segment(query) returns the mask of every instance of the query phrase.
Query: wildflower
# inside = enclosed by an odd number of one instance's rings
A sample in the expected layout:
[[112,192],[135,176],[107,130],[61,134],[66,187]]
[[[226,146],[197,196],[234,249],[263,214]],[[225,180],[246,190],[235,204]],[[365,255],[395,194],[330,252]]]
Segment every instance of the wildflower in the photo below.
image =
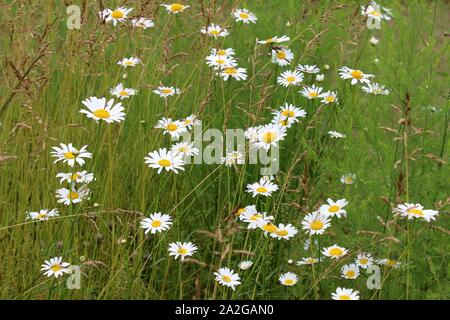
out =
[[50,209],[42,209],[38,211],[40,212],[27,212],[27,216],[26,219],[34,220],[45,221],[51,218],[59,216],[59,211],[56,209],[48,210]]
[[155,234],[155,233],[164,231],[169,230],[172,224],[172,220],[169,214],[162,214],[161,212],[157,212],[152,214],[151,214],[149,218],[145,218],[141,220],[140,224],[143,229],[145,230],[145,234],[152,233],[150,234]]
[[359,253],[355,259],[355,264],[361,268],[366,269],[372,266],[374,260],[371,254],[367,253]]
[[222,70],[226,68],[226,67],[231,68],[237,66],[236,60],[231,56],[221,55],[216,54],[212,54],[206,57],[206,63],[209,67],[213,67],[216,70]]
[[180,154],[183,156],[188,157],[199,154],[199,149],[195,147],[193,142],[189,143],[190,142],[179,142],[181,143],[177,143],[172,146],[170,151],[174,153],[175,154]]
[[365,6],[361,5],[361,15],[368,17],[378,21],[384,20],[388,21],[391,20],[391,10],[387,8],[379,6],[375,1],[371,1],[369,5]]
[[75,165],[75,162],[82,166],[85,162],[84,158],[91,158],[92,156],[91,152],[86,151],[87,145],[84,146],[79,150],[70,143],[67,145],[60,143],[61,148],[56,147],[52,147],[53,151],[51,153],[53,157],[56,157],[55,163],[59,161],[62,161],[72,167]]
[[294,57],[293,53],[292,52],[289,48],[285,47],[274,47],[272,50],[272,63],[276,63],[280,66],[284,66],[289,65]]
[[221,72],[220,75],[225,81],[230,77],[231,77],[238,81],[247,79],[247,72],[245,68],[240,68],[232,66],[225,66]]
[[394,268],[399,268],[401,266],[401,262],[398,261],[393,259],[383,258],[385,259],[380,259],[375,262],[378,264],[383,265]]
[[285,126],[290,127],[291,124],[299,121],[298,118],[301,117],[306,117],[306,111],[291,104],[285,103],[285,105],[281,106],[281,110],[273,112],[275,116],[273,120],[273,123],[281,126]]
[[88,173],[87,171],[83,170],[84,171],[64,173],[59,173],[55,176],[60,179],[60,183],[66,182],[71,183],[73,182],[86,184],[92,182],[94,179],[94,174],[92,173]]
[[259,182],[256,182],[252,184],[247,184],[247,188],[246,192],[253,194],[253,198],[254,197],[258,196],[256,195],[271,196],[272,192],[274,192],[278,190],[278,186],[270,181],[266,180],[262,177]]
[[254,263],[250,260],[244,260],[240,262],[238,266],[240,268],[238,269],[244,270],[248,270],[253,264]]
[[198,119],[196,115],[191,115],[187,117],[186,117],[183,121],[184,126],[188,129],[190,129],[194,126],[200,125],[201,124],[201,120]]
[[351,84],[354,85],[359,82],[367,84],[370,83],[370,79],[368,79],[375,76],[371,74],[366,74],[361,71],[362,70],[355,69],[351,69],[345,66],[344,66],[339,69],[339,74],[342,79],[351,79]]
[[99,14],[100,18],[106,22],[106,23],[110,22],[115,26],[116,26],[118,22],[122,23],[128,18],[128,14],[134,9],[132,8],[119,7],[114,10],[108,9],[102,10]]
[[219,268],[218,272],[213,272],[216,277],[216,281],[220,282],[218,283],[225,286],[230,287],[234,290],[236,289],[234,288],[242,282],[238,281],[240,280],[240,276],[232,270],[226,267],[222,268]]
[[174,243],[170,243],[169,246],[168,250],[169,252],[169,256],[174,256],[175,259],[178,259],[178,257],[181,257],[181,261],[184,261],[184,258],[188,256],[192,256],[197,250],[197,246],[194,244],[190,242],[186,242],[182,243],[180,242],[176,242]]
[[170,4],[161,4],[161,6],[165,7],[166,11],[173,14],[177,14],[184,11],[185,9],[189,8],[189,6],[178,3],[174,3]]
[[182,160],[182,156],[178,153],[174,153],[171,151],[167,151],[166,148],[162,148],[157,151],[150,152],[146,158],[145,156],[145,163],[151,168],[158,169],[158,173],[159,175],[164,168],[167,171],[172,171],[176,173],[180,170],[184,171],[183,165],[186,163]]
[[260,228],[264,231],[269,231],[271,230],[267,230],[266,225],[271,224],[273,227],[273,231],[277,230],[276,229],[276,227],[270,222],[275,218],[272,216],[268,216],[267,213],[263,212],[262,213],[256,212],[244,212],[240,217],[243,222],[248,223],[247,229],[253,229]]
[[252,23],[256,23],[257,19],[257,18],[254,14],[250,12],[246,9],[236,9],[232,14],[234,17],[236,22],[240,22],[240,21],[247,24]]
[[378,95],[389,95],[389,90],[384,88],[386,87],[377,83],[370,83],[360,89],[369,94]]
[[302,258],[302,260],[297,261],[296,264],[300,266],[303,265],[311,265],[315,264],[319,262],[319,259],[311,257],[306,257],[308,258]]
[[325,77],[324,74],[318,74],[316,77],[316,81],[321,82],[323,81]]
[[323,234],[327,228],[331,226],[329,217],[323,214],[319,211],[315,211],[315,212],[310,213],[305,216],[303,221],[302,222],[303,227],[302,227],[305,231],[311,235],[316,234]]
[[173,95],[178,94],[180,94],[180,89],[173,87],[160,86],[156,89],[152,91],[157,94],[161,97],[166,98]]
[[155,127],[156,128],[164,129],[164,134],[168,134],[173,138],[177,139],[183,133],[187,131],[187,129],[185,125],[184,126],[184,122],[176,120],[172,120],[171,118],[161,118],[163,119],[159,120]]
[[348,265],[344,265],[341,269],[341,275],[343,278],[350,279],[356,279],[359,275],[359,269],[357,265],[355,264],[346,264]]
[[420,204],[405,203],[403,204],[399,204],[395,209],[394,207],[393,213],[394,213],[403,217],[410,219],[420,218],[428,222],[432,221],[430,220],[435,220],[435,218],[439,213],[438,211],[429,209],[428,210],[424,210],[422,205]]
[[279,141],[283,140],[286,135],[286,128],[282,126],[272,124],[268,124],[260,127],[257,132],[257,140],[252,144],[257,148],[262,148],[266,150],[266,151],[270,149],[271,146],[276,147]]
[[311,99],[315,99],[319,98],[323,89],[323,88],[313,85],[310,87],[306,87],[299,91],[303,96],[311,100]]
[[148,28],[152,28],[154,27],[154,23],[152,19],[147,18],[143,17],[138,17],[140,18],[134,18],[131,23],[133,27],[136,27],[144,29],[144,30]]
[[94,119],[97,123],[100,119],[107,123],[120,122],[125,119],[125,114],[123,111],[125,109],[120,102],[114,105],[114,99],[110,99],[107,103],[105,98],[101,98],[91,97],[81,102],[89,110],[83,109],[79,112],[84,114],[89,118]]
[[229,167],[230,166],[237,164],[242,164],[245,162],[244,157],[244,156],[241,152],[237,151],[234,151],[227,153],[225,157],[222,158],[222,163]]
[[204,27],[201,29],[201,33],[216,38],[221,37],[225,37],[229,34],[228,30],[221,27],[212,23],[210,26]]
[[346,138],[346,135],[336,131],[330,131],[327,133],[331,136],[330,137],[338,139],[342,138]]
[[333,259],[337,259],[345,255],[349,251],[343,247],[341,247],[336,244],[334,245],[329,247],[323,248],[322,253],[324,255]]
[[290,272],[289,272],[282,274],[279,278],[279,282],[283,285],[287,286],[291,286],[295,285],[298,281],[299,280],[298,276],[294,273]]
[[58,203],[62,203],[67,206],[73,203],[74,204],[81,202],[88,197],[90,190],[84,185],[83,185],[77,189],[75,187],[71,188],[71,190],[65,188],[61,188],[56,190],[56,196],[58,199]]
[[125,68],[130,67],[134,67],[138,64],[142,62],[141,61],[139,58],[131,57],[129,58],[124,58],[121,60],[117,62],[117,64]]
[[219,56],[231,58],[233,57],[235,53],[233,48],[222,49],[212,48],[211,53],[212,56]]
[[257,42],[260,44],[276,44],[288,41],[291,39],[287,36],[284,35],[280,37],[276,36],[265,40],[261,40]]
[[248,206],[241,208],[240,208],[236,211],[235,215],[239,217],[240,220],[244,220],[248,215],[252,215],[257,213],[257,210],[255,205],[248,205]]
[[298,65],[296,68],[297,71],[310,74],[316,74],[320,72],[320,69],[315,65],[310,65],[304,64],[306,65]]
[[328,204],[322,205],[319,209],[322,214],[332,217],[335,216],[339,218],[342,217],[340,216],[346,217],[346,210],[343,209],[348,203],[346,199],[340,199],[335,202],[332,199],[328,198],[327,200]]
[[332,293],[332,299],[335,300],[358,300],[360,299],[359,295],[359,291],[358,291],[351,289],[342,288],[338,287],[335,293]]
[[279,75],[277,79],[277,83],[285,87],[287,87],[291,85],[297,85],[301,82],[303,81],[303,74],[298,72],[299,71],[290,71],[288,70],[283,72]]
[[344,184],[350,185],[354,183],[356,179],[356,175],[352,173],[348,173],[341,176],[340,181],[343,185]]
[[328,91],[326,92],[321,94],[320,97],[322,98],[321,102],[325,104],[336,103],[338,102],[337,93],[332,91]]
[[116,97],[121,99],[122,100],[130,97],[131,96],[136,95],[137,91],[135,89],[129,88],[124,88],[123,84],[121,83],[120,82],[117,86],[111,89],[110,88],[110,93]]
[[298,231],[295,227],[290,224],[285,225],[280,223],[276,228],[278,229],[274,232],[269,234],[271,235],[270,236],[279,240],[281,239],[285,239],[287,240],[290,238],[295,236],[298,232]]
[[70,264],[66,262],[62,262],[62,257],[55,257],[50,259],[50,261],[46,260],[45,259],[44,264],[41,265],[41,271],[44,271],[44,275],[48,276],[46,277],[51,277],[52,275],[56,278],[63,275],[65,273],[70,273],[70,269],[68,268]]

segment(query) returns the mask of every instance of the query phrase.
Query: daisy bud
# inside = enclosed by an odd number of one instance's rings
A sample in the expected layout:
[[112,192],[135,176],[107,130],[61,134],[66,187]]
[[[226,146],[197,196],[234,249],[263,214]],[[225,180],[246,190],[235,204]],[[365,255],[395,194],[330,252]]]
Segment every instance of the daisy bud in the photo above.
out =
[[379,62],[379,59],[377,58],[376,58],[372,61],[376,64],[380,63]]
[[323,68],[326,70],[329,70],[330,68],[331,67],[327,64],[325,64]]
[[319,82],[323,81],[324,79],[324,75],[323,74],[319,74],[316,76],[316,80]]
[[372,36],[370,40],[369,40],[371,44],[375,46],[376,45],[379,43],[379,39],[375,38],[377,37]]

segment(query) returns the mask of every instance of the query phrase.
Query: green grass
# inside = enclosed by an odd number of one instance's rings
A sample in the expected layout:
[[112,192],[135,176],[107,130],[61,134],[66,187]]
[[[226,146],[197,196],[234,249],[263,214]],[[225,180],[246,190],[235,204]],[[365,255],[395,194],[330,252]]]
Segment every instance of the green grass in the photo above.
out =
[[[0,156],[15,156],[0,161],[0,299],[214,299],[328,299],[338,286],[359,289],[362,299],[449,299],[448,243],[449,209],[448,124],[449,120],[447,15],[449,6],[447,1],[384,1],[395,13],[392,22],[383,22],[381,30],[368,30],[358,8],[364,1],[190,1],[191,8],[176,16],[169,16],[157,2],[135,0],[122,5],[134,8],[133,14],[154,18],[155,28],[143,30],[100,24],[96,17],[99,7],[92,1],[83,10],[82,30],[67,30],[65,6],[59,1],[46,1],[32,6],[25,1],[6,1],[0,12],[0,43],[3,73],[0,89]],[[168,137],[153,127],[162,116],[180,118],[197,113],[205,128],[243,128],[270,122],[271,112],[287,101],[308,111],[308,117],[288,130],[288,137],[280,143],[280,169],[275,178],[281,189],[271,197],[256,200],[244,191],[247,184],[258,180],[260,166],[247,164],[233,168],[215,165],[188,165],[182,174],[158,173],[143,163],[148,152],[171,145]],[[347,219],[335,220],[320,241],[322,247],[336,243],[349,249],[350,255],[334,263],[327,259],[313,268],[287,263],[311,255],[302,248],[308,236],[300,229],[303,216],[317,208],[328,198],[349,200]],[[54,164],[49,149],[61,142],[84,146],[95,155],[84,167],[95,174],[90,201],[68,207],[57,204],[54,192],[60,186],[55,174],[70,171],[68,165]],[[293,89],[276,85],[276,76],[284,69],[293,69],[298,63],[319,65],[326,78],[319,86],[337,91],[341,104],[325,106],[313,117],[321,103],[308,101]],[[228,27],[231,34],[216,45],[234,48],[240,65],[248,69],[248,81],[221,81],[205,63],[205,57],[216,43],[198,31],[210,21]],[[139,90],[138,95],[123,102],[127,115],[123,123],[100,126],[80,113],[81,101],[91,96],[109,97],[109,89],[119,82]],[[276,223],[291,223],[301,230],[290,241],[276,241],[256,230],[249,230],[232,215],[237,207],[257,202],[258,209],[274,214]],[[382,290],[368,290],[364,270],[358,280],[345,280],[339,276],[341,266],[352,261],[358,251],[370,252],[377,258],[399,258],[403,264],[399,269],[382,269]],[[82,266],[81,290],[67,290],[64,279],[48,280],[39,270],[44,260],[61,255],[65,261]],[[370,96],[338,77],[337,69],[344,65],[377,75],[375,79],[391,90],[390,96]],[[282,68],[270,63],[268,47],[255,45],[255,40],[285,34],[291,37],[289,44],[295,55],[290,67]],[[234,268],[249,252],[254,263],[251,269],[239,272],[242,284],[234,291],[217,285],[212,274],[220,265]],[[393,205],[410,201],[441,212],[433,223],[397,219],[391,212]],[[170,231],[147,237],[139,227],[141,217],[157,211],[170,213],[175,221]],[[199,248],[193,257],[199,263],[182,263],[167,255],[168,242],[193,241]],[[27,211],[58,207],[62,217],[38,224],[25,220]],[[257,14],[258,24],[242,25],[231,20],[230,12],[236,7],[244,7]],[[151,90],[161,83],[185,89],[181,95],[169,99],[168,105]],[[294,271],[301,279],[295,287],[286,288],[277,283],[280,273]],[[140,56],[144,65],[124,71],[115,62],[129,56]],[[348,171],[357,174],[358,182],[347,187],[338,180]],[[327,134],[330,129],[346,133],[347,139],[330,139]],[[381,41],[376,47],[368,42],[373,34]],[[122,4],[117,1],[104,1],[108,8]],[[31,65],[30,71],[19,81],[14,68],[23,75]]]

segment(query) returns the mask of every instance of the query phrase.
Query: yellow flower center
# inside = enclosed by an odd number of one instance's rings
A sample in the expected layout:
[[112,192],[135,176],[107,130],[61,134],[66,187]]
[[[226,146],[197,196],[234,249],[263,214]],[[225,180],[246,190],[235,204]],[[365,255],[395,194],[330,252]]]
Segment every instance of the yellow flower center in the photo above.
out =
[[313,221],[310,225],[311,229],[315,231],[321,230],[323,228],[324,224],[323,222],[319,220],[317,220]]
[[345,180],[345,182],[349,184],[353,183],[353,179],[350,177],[346,177]]
[[347,270],[346,276],[350,278],[353,278],[355,276],[355,272],[352,270],[348,271]]
[[128,92],[126,91],[120,91],[119,94],[121,96],[128,96]]
[[155,227],[160,227],[161,225],[161,221],[157,220],[154,220],[151,224],[151,226],[157,228]]
[[327,102],[334,102],[335,101],[335,97],[333,96],[326,96],[325,99]]
[[241,208],[237,210],[236,215],[239,216],[244,213],[245,213],[246,209],[245,208]]
[[259,193],[265,193],[269,190],[265,187],[261,186],[257,188],[256,187],[256,191]]
[[265,132],[262,137],[262,140],[266,143],[270,143],[274,141],[277,137],[277,134],[274,132]]
[[289,234],[287,230],[280,230],[276,231],[276,234],[279,236],[283,237],[288,235]]
[[424,214],[422,210],[415,208],[411,208],[407,210],[407,214],[412,215],[416,215],[423,216]]
[[69,151],[70,152],[65,152],[64,155],[65,158],[68,159],[73,159],[77,156],[73,155],[75,154],[73,153]]
[[51,269],[53,272],[57,272],[61,270],[62,269],[60,265],[53,265],[51,268]]
[[38,214],[36,217],[37,219],[41,219],[46,217],[47,215],[44,213],[40,213],[42,214]]
[[266,40],[266,43],[270,44],[268,43],[273,43],[274,42],[273,38],[270,38]]
[[290,123],[286,120],[280,120],[279,123],[279,125],[284,126],[286,126]]
[[231,278],[229,276],[225,275],[223,275],[222,278],[223,281],[227,283],[231,282]]
[[180,255],[184,255],[188,253],[186,252],[188,252],[186,248],[181,247],[180,248],[179,247],[177,251]]
[[170,7],[170,11],[175,12],[179,12],[183,10],[185,6],[179,3],[173,3]]
[[158,164],[162,167],[169,167],[171,165],[171,161],[166,159],[160,159],[158,162]]
[[177,126],[175,123],[169,123],[171,124],[167,125],[166,129],[169,131],[176,131],[178,127]]
[[282,110],[282,115],[286,117],[294,117],[295,113],[294,115],[294,111],[290,110],[284,110],[283,112]]
[[389,266],[393,267],[394,266],[398,263],[397,262],[396,260],[392,260],[388,259],[386,264]]
[[74,200],[79,198],[79,194],[77,192],[73,192],[73,191],[69,193],[68,196],[69,199]]
[[352,72],[350,73],[352,77],[359,80],[363,78],[363,72],[359,70],[352,70],[354,71],[350,71]]
[[255,214],[251,216],[250,219],[252,221],[257,221],[258,219],[262,218],[262,215],[260,214]]
[[340,298],[340,300],[350,300],[350,296],[346,295],[342,295],[338,298]]
[[129,66],[133,66],[134,64],[134,62],[132,61],[127,61],[126,60],[125,65]]
[[178,148],[178,152],[182,153],[186,153],[188,150],[188,148],[183,146]]
[[119,19],[124,17],[124,12],[123,12],[120,10],[115,10],[111,13],[111,17],[115,19]]
[[294,284],[294,280],[292,279],[285,279],[284,281],[284,285],[293,285]]
[[280,50],[276,52],[276,55],[278,59],[282,60],[286,59],[286,53],[283,51]]
[[270,233],[273,233],[277,231],[277,227],[271,223],[269,223],[265,224],[262,228],[265,232],[266,231]]
[[217,55],[221,56],[225,56],[226,55],[226,51],[224,50],[218,50],[217,53]]
[[237,70],[235,68],[231,67],[227,68],[224,70],[224,73],[231,75],[232,74],[236,74],[237,72]]
[[381,16],[381,13],[380,12],[376,10],[372,10],[370,13],[370,15],[376,16],[377,17]]
[[361,265],[365,265],[368,264],[368,259],[366,258],[361,258],[359,261],[359,262]]
[[164,88],[166,89],[162,89],[161,92],[165,94],[168,94],[172,92],[172,89],[168,88]]
[[290,83],[294,82],[296,79],[294,76],[288,76],[286,79],[287,82]]
[[336,205],[333,205],[329,207],[328,211],[334,213],[339,211],[340,209],[340,207]]
[[77,173],[73,173],[71,176],[71,180],[74,181],[78,180],[78,179],[82,177],[78,174]]
[[220,33],[220,31],[215,29],[213,30],[212,31],[211,29],[210,34],[215,35],[219,35]]
[[312,264],[316,262],[315,259],[307,259],[305,262],[309,264]]
[[343,254],[343,250],[339,248],[332,248],[329,252],[330,255],[333,256],[341,256]]
[[247,13],[243,12],[239,14],[239,17],[243,19],[248,19],[249,17],[249,15]]
[[110,118],[111,116],[109,112],[107,110],[103,109],[98,109],[94,111],[94,115],[99,118],[104,119]]

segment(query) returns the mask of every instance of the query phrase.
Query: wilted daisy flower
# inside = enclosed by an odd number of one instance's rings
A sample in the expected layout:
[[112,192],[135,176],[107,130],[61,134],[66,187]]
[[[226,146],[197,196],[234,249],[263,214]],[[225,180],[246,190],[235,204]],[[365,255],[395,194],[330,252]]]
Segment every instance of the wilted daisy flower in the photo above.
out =
[[269,196],[271,196],[272,192],[276,191],[278,190],[278,186],[270,181],[263,178],[261,178],[259,182],[256,182],[252,184],[247,184],[247,188],[246,192],[254,194],[253,195],[254,198],[258,195]]
[[234,290],[236,289],[234,288],[242,282],[238,281],[240,280],[240,276],[232,270],[226,267],[222,268],[219,268],[218,272],[213,272],[216,277],[216,281],[220,282],[218,283],[225,286],[230,287]]
[[210,26],[204,27],[201,29],[201,33],[215,38],[222,37],[226,37],[229,33],[227,30],[213,23]]
[[320,72],[320,69],[315,65],[310,65],[304,64],[306,65],[298,65],[296,68],[297,71],[310,74],[315,74]]
[[270,232],[271,237],[278,239],[278,240],[283,239],[288,239],[295,236],[298,232],[298,231],[295,227],[290,224],[285,225],[281,223],[277,226],[277,230],[275,232],[271,233]]
[[110,89],[110,93],[118,98],[119,98],[122,100],[130,97],[134,95],[138,92],[134,89],[130,88],[124,88],[123,84],[121,83],[120,83],[115,87]]
[[182,262],[186,256],[192,256],[197,250],[197,246],[190,242],[183,242],[185,243],[177,242],[173,242],[175,243],[170,243],[169,246],[168,250],[169,252],[169,256],[174,256],[175,260],[176,259],[180,256]]
[[58,203],[62,203],[67,206],[73,203],[73,204],[81,202],[88,197],[90,190],[84,185],[77,189],[74,187],[70,190],[65,188],[61,188],[56,190],[56,196],[58,199]]
[[341,183],[349,185],[354,183],[356,179],[356,174],[350,173],[349,173],[341,176],[340,181]]
[[253,264],[254,263],[250,260],[244,260],[240,262],[238,266],[241,270],[248,270]]
[[179,138],[179,136],[183,133],[187,131],[187,129],[183,121],[173,120],[170,118],[161,118],[163,119],[159,120],[155,127],[156,128],[164,129],[164,134],[168,134],[173,138]]
[[177,14],[184,11],[185,9],[189,8],[189,6],[178,3],[174,3],[170,4],[161,4],[161,6],[165,7],[166,11],[173,14]]
[[303,221],[302,222],[303,230],[311,235],[316,234],[323,234],[327,228],[331,226],[329,217],[323,214],[319,211],[315,211],[315,212],[310,213],[305,216]]
[[116,63],[119,65],[120,65],[125,68],[129,67],[133,67],[142,62],[141,61],[139,58],[132,57],[128,58],[124,58]]
[[257,42],[260,44],[276,44],[288,41],[291,39],[287,36],[284,35],[280,37],[276,36],[265,40],[261,40]]
[[279,282],[283,285],[287,286],[291,286],[295,285],[298,281],[299,279],[297,275],[295,273],[291,272],[289,272],[282,274],[279,278]]
[[100,18],[106,22],[106,23],[110,22],[115,26],[116,26],[118,22],[123,22],[127,19],[128,15],[133,9],[133,8],[118,7],[115,10],[107,9],[104,10],[99,13]]
[[296,264],[300,266],[303,265],[311,265],[315,264],[319,262],[319,259],[311,257],[306,257],[308,258],[302,258],[302,260],[297,261]]
[[150,152],[146,158],[145,156],[145,162],[150,168],[158,169],[158,173],[159,175],[164,168],[167,171],[172,171],[176,173],[180,170],[184,171],[183,165],[185,164],[180,154],[171,152],[166,150],[166,148],[162,148],[157,151]]
[[337,93],[332,91],[328,91],[326,92],[321,94],[320,97],[322,98],[321,102],[325,104],[333,103],[337,103],[338,102]]
[[247,24],[252,23],[256,23],[257,19],[257,18],[254,14],[250,12],[246,9],[237,9],[232,13],[235,19],[235,21],[239,22],[240,21]]
[[56,278],[63,275],[65,273],[70,273],[70,269],[68,268],[70,264],[66,262],[62,262],[62,257],[55,257],[50,259],[50,261],[46,260],[45,259],[44,264],[41,265],[41,271],[44,271],[44,275],[48,276],[46,277],[51,277],[52,275]]
[[346,79],[351,79],[351,84],[354,85],[359,82],[367,84],[370,83],[370,79],[368,79],[375,76],[371,74],[366,74],[364,73],[360,70],[355,69],[351,69],[345,66],[343,66],[338,70],[339,72],[340,77],[345,80]]
[[276,63],[280,66],[284,66],[289,65],[294,57],[294,56],[291,50],[287,47],[274,47],[272,50],[272,63]]
[[298,85],[302,80],[303,82],[303,74],[297,71],[292,71],[288,70],[283,72],[279,75],[277,79],[277,83],[285,87],[287,87],[291,85]]
[[225,81],[229,79],[229,77],[231,77],[238,81],[247,79],[247,72],[245,68],[241,68],[232,66],[225,66],[222,70],[220,74],[220,75]]
[[83,146],[79,151],[77,148],[73,147],[71,143],[67,145],[60,143],[61,148],[56,147],[52,147],[53,151],[51,153],[52,156],[58,158],[54,162],[62,161],[72,167],[75,165],[75,162],[82,166],[85,162],[84,158],[91,158],[92,156],[91,152],[86,151],[87,145]]
[[334,245],[329,247],[323,248],[322,253],[324,255],[333,259],[337,259],[345,255],[349,251],[343,247],[341,247],[336,244]]
[[237,164],[242,164],[245,162],[244,157],[244,156],[241,152],[237,151],[233,151],[228,153],[227,153],[225,157],[222,158],[222,163],[223,163],[227,166],[231,166]]
[[51,218],[59,216],[59,211],[56,209],[48,210],[50,209],[42,209],[38,211],[40,212],[27,212],[26,215],[27,213],[26,219],[35,220],[45,221]]
[[362,90],[367,93],[369,94],[380,95],[389,95],[389,90],[385,89],[385,86],[377,83],[368,83],[367,85],[362,87]]
[[331,136],[330,137],[338,139],[341,138],[346,138],[346,135],[336,131],[330,131],[327,133]]
[[183,121],[184,126],[188,129],[190,129],[194,126],[200,125],[201,124],[201,120],[198,119],[196,115],[191,115],[187,117],[186,117]]
[[157,94],[161,97],[166,98],[175,94],[180,94],[180,89],[173,87],[160,86],[156,89],[152,91]]
[[383,265],[394,268],[399,268],[401,264],[402,263],[398,261],[393,259],[383,258],[385,259],[380,259],[376,261],[377,264],[382,265]]
[[170,151],[174,153],[175,154],[177,153],[182,155],[188,157],[199,154],[199,149],[195,147],[193,142],[189,143],[190,142],[179,142],[181,143],[177,143],[172,146]]
[[105,98],[101,98],[91,97],[81,102],[89,110],[83,109],[79,112],[85,114],[88,118],[93,119],[97,122],[101,119],[107,123],[120,122],[125,119],[125,114],[123,111],[125,109],[120,102],[114,105],[114,99],[110,99],[107,103]]
[[403,204],[399,204],[395,209],[394,207],[393,213],[409,219],[420,218],[428,222],[432,221],[430,220],[435,220],[435,215],[436,217],[439,213],[438,211],[429,209],[428,210],[424,210],[422,205],[420,204],[405,203]]
[[374,260],[371,254],[367,253],[359,253],[355,259],[355,263],[361,268],[366,269],[372,266]]
[[60,183],[66,182],[70,183],[74,182],[78,183],[82,183],[86,184],[92,182],[94,178],[94,174],[93,173],[89,173],[86,171],[83,171],[79,172],[59,173],[55,176],[60,179]]
[[143,229],[145,230],[145,234],[152,233],[150,234],[155,234],[155,233],[164,231],[169,230],[172,224],[172,220],[169,214],[162,214],[161,212],[157,212],[152,214],[151,214],[149,218],[145,218],[141,220],[140,224]]
[[252,144],[257,148],[262,148],[268,151],[272,146],[276,147],[279,141],[283,140],[286,135],[286,128],[282,126],[272,124],[268,124],[263,126],[259,127],[257,134],[257,140]]
[[385,20],[389,21],[390,19],[391,21],[391,13],[390,9],[385,8],[378,5],[375,1],[371,1],[369,5],[365,6],[361,5],[361,15],[371,18],[378,21]]
[[341,275],[343,278],[350,279],[356,279],[359,275],[359,269],[357,265],[355,264],[346,264],[348,265],[344,265],[341,269]]
[[348,203],[346,199],[340,199],[335,202],[332,199],[328,198],[327,200],[328,204],[322,205],[319,209],[322,214],[332,217],[335,216],[339,218],[342,217],[340,216],[346,217],[346,210],[343,209]]
[[343,288],[338,287],[335,293],[332,293],[332,299],[335,300],[359,300],[359,291],[354,291],[356,290]]
[[145,29],[154,27],[154,23],[152,19],[143,17],[138,17],[140,18],[136,18],[132,19],[132,23],[131,23],[133,27],[137,27]]
[[255,214],[258,213],[255,205],[247,205],[249,206],[239,208],[236,212],[235,215],[238,216],[241,221],[243,220],[247,217]]
[[310,87],[305,87],[300,91],[299,92],[305,97],[311,100],[311,99],[315,99],[319,98],[323,89],[323,88],[313,85]]

